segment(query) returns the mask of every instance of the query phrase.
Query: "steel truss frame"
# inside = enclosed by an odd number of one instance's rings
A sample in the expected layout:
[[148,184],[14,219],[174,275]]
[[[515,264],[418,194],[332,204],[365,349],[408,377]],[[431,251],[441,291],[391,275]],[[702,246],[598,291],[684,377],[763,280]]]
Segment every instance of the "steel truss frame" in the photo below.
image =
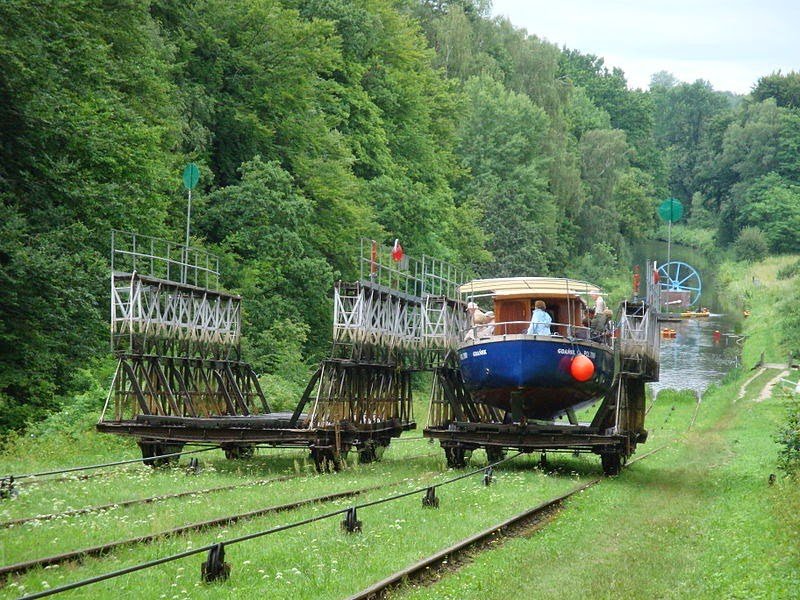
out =
[[137,416],[204,417],[227,415],[248,416],[254,413],[271,412],[251,365],[241,361],[241,297],[211,287],[219,284],[219,258],[200,250],[139,234],[114,231],[112,235],[111,264],[111,350],[119,359],[110,394],[101,416],[101,422],[132,422]]
[[413,410],[411,376],[410,371],[383,364],[370,364],[331,360],[323,361],[317,376],[316,391],[308,422],[311,428],[324,428],[334,426],[344,422],[365,425],[384,423],[413,424]]
[[136,273],[114,272],[112,276],[111,297],[111,335],[112,351],[118,354],[151,354],[185,356],[195,356],[203,358],[238,359],[240,355],[241,327],[241,298],[235,295],[159,279]]
[[113,401],[113,415],[107,415],[108,403],[104,409],[101,421],[111,418],[116,421],[133,420],[137,414],[186,417],[205,417],[223,415],[249,415],[262,412],[269,413],[270,409],[261,389],[256,375],[249,364],[240,361],[212,360],[199,358],[149,355],[120,355],[112,387]]
[[424,297],[414,296],[367,281],[353,283],[337,282],[334,291],[333,357],[355,361],[365,361],[399,366],[410,369],[432,369],[442,364],[446,355],[457,344],[460,332],[467,327],[466,305],[461,301],[444,296],[428,295]]

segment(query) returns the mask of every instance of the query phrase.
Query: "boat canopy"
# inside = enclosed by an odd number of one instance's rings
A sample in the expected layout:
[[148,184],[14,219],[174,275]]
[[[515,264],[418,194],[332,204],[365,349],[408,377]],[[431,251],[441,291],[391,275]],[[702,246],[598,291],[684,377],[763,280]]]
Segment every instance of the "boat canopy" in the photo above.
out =
[[587,294],[594,294],[603,295],[602,289],[585,281],[563,278],[539,277],[511,277],[507,278],[479,279],[464,284],[459,287],[459,293],[470,295],[489,295],[506,297],[511,296],[522,296],[527,297],[538,296],[554,298],[559,297],[576,297]]

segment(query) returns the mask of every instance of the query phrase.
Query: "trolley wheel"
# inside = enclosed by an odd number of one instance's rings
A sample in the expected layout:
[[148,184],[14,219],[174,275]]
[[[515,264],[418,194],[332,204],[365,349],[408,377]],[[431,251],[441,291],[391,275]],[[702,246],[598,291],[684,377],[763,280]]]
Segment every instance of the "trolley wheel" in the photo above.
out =
[[175,456],[164,458],[156,458],[168,454],[175,454],[181,452],[185,443],[173,443],[171,444],[163,442],[145,441],[139,441],[138,444],[142,454],[144,464],[154,468],[163,467],[175,464],[179,461],[180,456]]
[[448,468],[454,468],[458,469],[465,468],[467,465],[471,456],[471,450],[469,451],[462,447],[448,446],[444,448]]
[[601,462],[604,474],[608,476],[615,476],[619,474],[621,470],[623,462],[621,452],[616,451],[601,452]]
[[253,446],[245,445],[237,445],[233,446],[226,446],[222,447],[225,454],[226,459],[232,460],[249,458],[253,457],[255,453],[255,449]]
[[507,453],[505,449],[501,447],[495,446],[486,446],[486,453],[488,462],[491,463],[497,462],[501,460],[506,457]]
[[381,459],[385,450],[387,443],[379,440],[369,440],[362,446],[358,450],[360,464],[367,464],[378,461]]
[[346,459],[347,452],[344,451],[337,454],[331,449],[311,448],[311,457],[315,464],[316,470],[320,473],[336,472],[340,471]]

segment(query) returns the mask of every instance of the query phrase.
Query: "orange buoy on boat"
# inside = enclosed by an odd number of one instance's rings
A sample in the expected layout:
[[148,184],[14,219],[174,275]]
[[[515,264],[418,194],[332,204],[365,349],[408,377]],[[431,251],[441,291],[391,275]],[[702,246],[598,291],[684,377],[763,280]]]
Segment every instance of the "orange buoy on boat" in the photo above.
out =
[[577,354],[572,360],[570,366],[570,372],[574,379],[580,382],[588,381],[594,375],[595,369],[594,363],[587,357],[582,354]]

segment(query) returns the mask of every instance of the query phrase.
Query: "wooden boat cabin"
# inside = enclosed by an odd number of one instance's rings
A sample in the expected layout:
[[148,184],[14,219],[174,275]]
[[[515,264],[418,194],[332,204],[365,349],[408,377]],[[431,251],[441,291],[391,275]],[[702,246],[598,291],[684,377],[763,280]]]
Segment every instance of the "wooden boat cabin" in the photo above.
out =
[[587,300],[594,295],[602,296],[602,292],[598,287],[583,281],[560,278],[532,277],[515,277],[473,281],[461,287],[461,291],[474,301],[489,297],[492,301],[494,322],[491,330],[476,327],[488,321],[475,319],[475,335],[482,338],[491,335],[524,334],[528,329],[534,308],[535,301],[540,300],[545,303],[545,309],[552,319],[550,328],[551,334],[564,337],[583,337],[581,330],[587,331],[585,324],[588,309]]

